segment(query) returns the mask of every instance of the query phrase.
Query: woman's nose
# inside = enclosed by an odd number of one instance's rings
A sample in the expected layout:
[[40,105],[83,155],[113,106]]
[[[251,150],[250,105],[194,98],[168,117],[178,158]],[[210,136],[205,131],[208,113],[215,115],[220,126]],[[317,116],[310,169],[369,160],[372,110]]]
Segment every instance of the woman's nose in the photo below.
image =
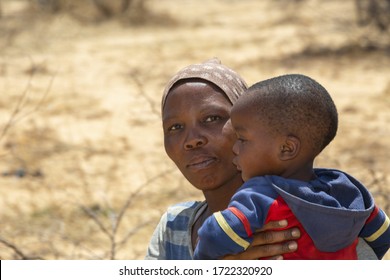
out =
[[184,148],[187,150],[193,149],[196,148],[201,147],[207,143],[207,139],[203,136],[197,133],[192,132],[188,135],[187,139],[184,144]]

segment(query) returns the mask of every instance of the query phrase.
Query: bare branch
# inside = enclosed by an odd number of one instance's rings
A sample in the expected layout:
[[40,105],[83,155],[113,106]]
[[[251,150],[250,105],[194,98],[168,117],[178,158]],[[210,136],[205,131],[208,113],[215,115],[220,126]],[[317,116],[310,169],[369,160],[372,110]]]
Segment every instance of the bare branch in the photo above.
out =
[[154,222],[155,222],[154,219],[150,219],[138,225],[130,230],[129,231],[122,239],[122,240],[117,243],[119,245],[117,246],[122,246],[127,243],[127,242],[129,239],[143,228],[149,225]]
[[83,205],[79,204],[81,205],[79,205],[84,212],[85,213],[92,219],[105,234],[111,239],[113,238],[113,234],[106,228],[100,220],[95,214],[95,213]]
[[141,185],[133,192],[130,195],[121,209],[121,211],[119,212],[114,231],[114,234],[118,229],[120,224],[123,217],[125,213],[129,208],[131,204],[134,200],[137,195],[139,195],[143,188],[144,188],[150,184],[158,179],[160,179],[165,176],[174,172],[177,169],[172,168],[172,169],[164,171],[151,178]]
[[0,142],[5,135],[14,123],[17,115],[21,110],[22,106],[23,103],[26,98],[28,92],[30,88],[33,75],[30,75],[28,82],[25,89],[22,94],[18,100],[16,106],[12,112],[9,119],[1,132],[0,137]]
[[17,103],[8,120],[4,127],[0,133],[0,142],[6,134],[13,125],[35,112],[39,110],[43,104],[51,89],[55,78],[57,73],[55,73],[51,78],[49,83],[44,93],[36,106],[31,110],[23,114],[22,113],[23,108],[25,105],[25,101],[27,97],[28,93],[30,89],[32,80],[34,75],[32,73],[29,77],[29,79],[25,88],[22,94],[19,98]]
[[15,123],[14,124],[18,122],[35,112],[39,110],[42,106],[52,87],[56,74],[53,74],[49,82],[48,86],[45,91],[41,98],[35,107],[31,110],[25,113],[17,118],[16,117],[13,123]]
[[137,86],[139,95],[140,95],[146,100],[150,107],[152,112],[153,113],[159,117],[160,117],[160,112],[156,109],[156,105],[152,99],[145,93],[142,82],[139,79],[135,70],[130,73],[130,77],[136,86]]
[[7,247],[13,250],[17,256],[18,256],[23,260],[42,260],[42,258],[41,257],[31,256],[27,255],[20,250],[16,245],[6,240],[1,237],[0,238],[0,243],[1,243]]
[[116,241],[116,236],[123,217],[125,213],[129,208],[136,197],[140,194],[144,187],[148,186],[149,184],[162,177],[173,172],[176,169],[173,169],[162,172],[146,181],[146,182],[138,187],[135,191],[131,193],[117,216],[115,216],[113,223],[112,232],[110,236],[111,246],[110,259],[115,259],[116,251],[117,247],[127,242],[130,237],[132,236],[147,224],[151,222],[149,221],[145,222],[128,232],[126,236],[119,242]]

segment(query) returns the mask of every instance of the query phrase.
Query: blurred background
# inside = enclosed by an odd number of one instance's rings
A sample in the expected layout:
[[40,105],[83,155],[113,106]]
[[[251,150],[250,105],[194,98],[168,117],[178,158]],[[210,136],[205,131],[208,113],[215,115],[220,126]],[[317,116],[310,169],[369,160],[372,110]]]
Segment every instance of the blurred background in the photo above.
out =
[[0,259],[143,259],[151,235],[162,214],[170,204],[190,200],[202,200],[202,195],[188,184],[164,153],[160,115],[160,100],[165,83],[177,71],[186,65],[217,57],[244,77],[249,85],[261,80],[287,73],[303,73],[315,79],[331,92],[339,111],[341,124],[337,137],[318,159],[316,166],[338,168],[350,173],[367,186],[374,196],[378,205],[390,215],[390,128],[390,0],[262,0],[204,0],[0,0]]

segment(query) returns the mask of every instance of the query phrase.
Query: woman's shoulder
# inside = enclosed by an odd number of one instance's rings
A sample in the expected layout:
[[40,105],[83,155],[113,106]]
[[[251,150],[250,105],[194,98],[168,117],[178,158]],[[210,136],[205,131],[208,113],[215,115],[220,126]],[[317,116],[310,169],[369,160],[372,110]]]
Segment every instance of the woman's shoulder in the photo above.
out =
[[166,212],[168,220],[171,220],[176,218],[177,217],[188,217],[188,218],[195,214],[196,214],[197,210],[202,207],[205,203],[206,202],[196,201],[186,201],[188,202],[183,202],[179,203],[169,206]]

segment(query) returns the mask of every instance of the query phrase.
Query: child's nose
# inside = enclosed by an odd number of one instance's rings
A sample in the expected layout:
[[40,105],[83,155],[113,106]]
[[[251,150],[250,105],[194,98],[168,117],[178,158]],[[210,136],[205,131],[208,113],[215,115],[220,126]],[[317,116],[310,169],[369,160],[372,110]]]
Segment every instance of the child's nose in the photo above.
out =
[[235,141],[235,142],[232,149],[234,154],[237,155],[239,154],[238,141]]

